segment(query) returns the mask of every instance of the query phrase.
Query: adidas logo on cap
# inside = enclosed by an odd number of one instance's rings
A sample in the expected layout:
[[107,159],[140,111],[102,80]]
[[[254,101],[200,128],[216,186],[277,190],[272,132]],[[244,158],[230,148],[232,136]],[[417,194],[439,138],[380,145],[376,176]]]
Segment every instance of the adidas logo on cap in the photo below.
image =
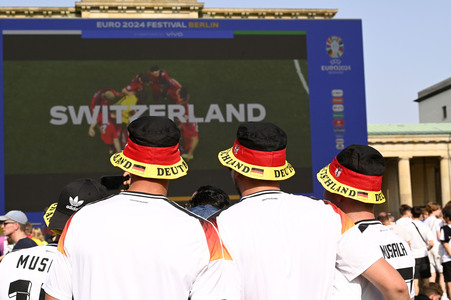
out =
[[78,196],[75,196],[75,198],[72,198],[70,195],[69,200],[70,205],[67,205],[66,208],[71,210],[73,211],[77,211],[84,202],[84,200],[78,200]]

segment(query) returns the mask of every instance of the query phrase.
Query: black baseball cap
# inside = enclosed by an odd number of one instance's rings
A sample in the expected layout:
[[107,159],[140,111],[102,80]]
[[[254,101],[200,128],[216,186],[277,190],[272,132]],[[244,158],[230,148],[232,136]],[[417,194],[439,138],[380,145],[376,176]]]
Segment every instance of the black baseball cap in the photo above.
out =
[[49,220],[48,227],[51,230],[55,230],[62,231],[64,228],[66,223],[73,214],[78,211],[84,206],[89,203],[91,203],[104,198],[108,195],[105,187],[93,179],[87,178],[82,179],[78,179],[69,183],[61,191],[57,205],[52,204],[45,214],[44,219]]

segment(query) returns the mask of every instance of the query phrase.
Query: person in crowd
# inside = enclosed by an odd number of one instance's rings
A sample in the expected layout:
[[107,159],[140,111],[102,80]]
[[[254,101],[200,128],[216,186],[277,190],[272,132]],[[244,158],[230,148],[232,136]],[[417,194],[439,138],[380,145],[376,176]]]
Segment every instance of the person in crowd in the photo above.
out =
[[[22,211],[18,210],[12,210],[3,216],[0,216],[1,225],[4,235],[10,238],[14,244],[13,251],[26,248],[37,246],[35,242],[26,235],[25,230],[25,226],[28,221],[27,216]],[[0,257],[0,261],[2,260],[4,256]]]
[[[57,299],[93,300],[104,299],[156,299],[163,300],[186,299],[239,299],[240,284],[236,267],[227,250],[223,247],[219,234],[212,223],[191,213],[167,198],[169,182],[187,174],[188,166],[181,157],[179,150],[180,131],[174,122],[165,117],[148,116],[136,119],[128,125],[129,138],[125,149],[109,158],[112,165],[130,173],[130,185],[128,189],[103,201],[91,204],[83,208],[68,221],[58,245],[58,253],[50,271],[48,280],[44,287],[48,300]],[[125,237],[132,242],[118,243],[118,237]],[[94,231],[99,234],[86,234]]]
[[388,216],[391,223],[393,224],[397,223],[395,221],[395,216],[394,218],[393,214],[389,213],[387,213],[387,217]]
[[[0,282],[0,299],[17,299],[44,300],[45,296],[45,292],[41,287],[46,281],[56,253],[57,253],[57,242],[66,223],[72,215],[86,205],[103,198],[107,195],[105,187],[91,179],[87,178],[73,181],[66,185],[60,193],[58,202],[51,205],[44,214],[44,220],[49,229],[55,233],[55,241],[46,246],[28,248],[13,252],[7,255],[0,264],[0,274],[7,274]],[[78,199],[75,203],[74,199]]]
[[378,287],[387,299],[410,299],[407,287],[401,275],[383,259],[380,250],[370,246],[363,238],[360,230],[345,213],[330,202],[320,201],[305,196],[286,193],[281,190],[280,182],[295,175],[295,169],[286,160],[287,135],[281,128],[270,122],[249,122],[241,124],[238,128],[235,142],[232,147],[219,153],[218,158],[222,165],[230,170],[232,180],[241,198],[240,202],[221,212],[213,215],[210,219],[217,224],[220,233],[226,247],[238,265],[242,280],[241,299],[269,300],[276,299],[330,299],[332,295],[335,267],[342,271],[348,280],[352,280],[361,274]]
[[428,286],[423,288],[422,289],[419,295],[415,297],[415,300],[439,300],[441,299],[443,294],[443,290],[440,285],[439,283],[431,282],[430,282]]
[[34,239],[39,241],[41,245],[46,245],[47,243],[45,239],[42,231],[41,228],[37,227],[33,227],[32,230],[32,235]]
[[122,89],[122,94],[127,95],[131,95],[135,96],[137,100],[136,101],[138,105],[146,104],[147,100],[147,96],[146,87],[150,85],[151,85],[151,80],[148,73],[144,72],[139,74],[135,76],[129,84]]
[[[353,144],[344,149],[325,167],[317,174],[317,178],[324,188],[324,199],[330,201],[348,215],[360,230],[366,242],[376,249],[380,250],[385,260],[402,275],[408,287],[411,299],[416,295],[413,284],[415,260],[408,245],[402,238],[386,227],[379,221],[375,219],[374,206],[385,202],[385,198],[381,190],[382,182],[382,177],[385,171],[385,158],[375,149],[366,145]],[[359,276],[351,281],[347,280],[343,273],[337,270],[335,277],[333,299],[385,299],[378,289],[363,276]],[[385,213],[385,218],[388,222],[388,217]]]
[[411,241],[411,249],[415,259],[415,278],[414,282],[415,288],[415,294],[417,296],[422,286],[427,286],[431,275],[430,270],[430,264],[428,254],[428,250],[433,247],[433,238],[432,233],[428,227],[423,224],[419,219],[422,210],[418,207],[413,208],[406,204],[400,206],[401,219],[400,217],[396,222],[396,224],[403,226],[408,230],[412,238]]
[[122,147],[120,139],[122,129],[121,124],[118,124],[115,111],[109,109],[109,106],[113,104],[118,98],[123,96],[123,94],[116,91],[113,89],[110,88],[106,89],[102,89],[96,92],[92,98],[90,108],[92,113],[98,110],[97,118],[95,123],[89,125],[88,135],[93,138],[96,134],[95,128],[97,127],[99,131],[99,135],[102,141],[108,148],[108,152],[111,154],[122,151]]
[[429,218],[429,213],[426,207],[422,207],[421,210],[421,216],[420,218],[423,222]]
[[451,235],[451,206],[445,206],[443,209],[444,224],[441,229],[440,241],[443,247],[441,258],[441,263],[443,267],[443,272],[445,284],[445,288],[448,298],[451,296],[451,249],[450,245]]
[[1,262],[1,257],[10,252],[11,252],[14,246],[14,244],[10,237],[4,236],[6,235],[1,235],[0,238],[0,260]]
[[38,246],[42,246],[43,245],[42,241],[33,236],[33,224],[29,222],[28,221],[25,225],[25,229],[24,229],[26,236],[34,241]]
[[188,209],[192,212],[202,217],[207,218],[219,210],[228,208],[231,205],[229,197],[222,189],[210,185],[206,185],[198,188],[193,194],[188,204]]
[[440,230],[443,225],[442,216],[442,209],[439,203],[433,202],[429,202],[426,206],[426,210],[429,216],[424,220],[424,224],[432,231],[432,235],[434,244],[428,253],[430,264],[431,277],[429,279],[430,282],[439,282],[443,290],[446,290],[443,274],[443,268],[440,261],[441,257],[442,246],[440,242]]
[[386,226],[391,230],[402,238],[409,246],[410,249],[410,246],[411,236],[409,232],[404,226],[398,225],[395,223],[390,222],[390,219],[388,215],[379,215],[377,219],[382,223],[382,225]]
[[163,102],[165,99],[169,104],[173,104],[177,103],[177,94],[178,90],[182,87],[180,83],[176,80],[172,78],[168,75],[167,71],[162,69],[157,65],[152,65],[149,70],[148,74],[150,79],[154,103],[158,104]]

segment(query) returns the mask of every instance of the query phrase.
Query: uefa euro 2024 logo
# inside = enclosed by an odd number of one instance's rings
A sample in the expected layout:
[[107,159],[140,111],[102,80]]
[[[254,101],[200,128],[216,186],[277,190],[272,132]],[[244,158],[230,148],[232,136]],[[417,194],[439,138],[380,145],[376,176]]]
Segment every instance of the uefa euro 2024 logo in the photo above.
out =
[[326,43],[326,50],[328,54],[331,58],[339,58],[343,55],[344,49],[344,44],[340,37],[336,36],[333,36],[329,37]]

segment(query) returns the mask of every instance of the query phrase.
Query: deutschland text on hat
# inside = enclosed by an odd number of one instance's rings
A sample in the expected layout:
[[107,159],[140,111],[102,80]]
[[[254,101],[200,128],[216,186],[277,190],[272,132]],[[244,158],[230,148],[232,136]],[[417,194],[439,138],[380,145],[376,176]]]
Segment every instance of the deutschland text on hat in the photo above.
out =
[[291,177],[295,174],[295,170],[286,160],[286,136],[284,132],[273,123],[245,123],[240,126],[237,133],[237,138],[232,148],[222,151],[218,154],[218,158],[221,164],[232,169],[241,174],[251,178],[265,180],[284,180]]
[[351,145],[346,148],[335,157],[332,162],[317,173],[317,179],[327,191],[366,203],[377,204],[385,203],[385,198],[381,190],[383,172],[385,169],[385,163],[381,154],[375,149],[365,145]]
[[187,174],[188,166],[180,155],[179,149],[180,131],[177,127],[174,122],[164,117],[142,117],[129,124],[129,137],[128,142],[123,151],[115,154],[110,158],[110,162],[115,166],[123,170],[142,177],[162,179],[175,179],[183,176]]

